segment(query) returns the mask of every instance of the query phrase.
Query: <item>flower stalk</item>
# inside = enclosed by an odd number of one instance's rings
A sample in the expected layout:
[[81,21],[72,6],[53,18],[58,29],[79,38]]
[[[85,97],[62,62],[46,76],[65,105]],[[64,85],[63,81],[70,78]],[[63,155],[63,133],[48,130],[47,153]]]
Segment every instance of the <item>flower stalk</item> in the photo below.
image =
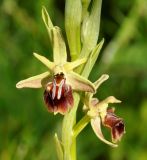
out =
[[84,117],[74,126],[73,131],[73,139],[77,137],[81,131],[85,128],[90,121],[90,117],[88,115],[84,115],[86,116],[82,116]]
[[76,114],[78,106],[80,100],[80,96],[76,93],[74,93],[74,98],[75,102],[74,106],[70,111],[70,112],[65,115],[63,120],[62,131],[62,140],[64,151],[64,160],[76,160],[76,146],[75,148],[76,139],[71,138],[73,137],[73,126],[75,125],[76,121]]

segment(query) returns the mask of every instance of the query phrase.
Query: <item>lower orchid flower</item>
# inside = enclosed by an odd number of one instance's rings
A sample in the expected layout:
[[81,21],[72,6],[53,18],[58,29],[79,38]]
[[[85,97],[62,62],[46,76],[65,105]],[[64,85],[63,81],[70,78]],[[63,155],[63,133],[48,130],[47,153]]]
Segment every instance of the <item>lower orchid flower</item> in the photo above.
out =
[[[93,98],[93,94],[91,93],[87,93],[86,96],[86,100],[85,104],[84,109],[87,109],[88,111],[87,113],[90,118],[91,125],[93,130],[99,139],[103,141],[105,143],[113,147],[117,147],[117,144],[114,144],[121,140],[122,137],[125,132],[125,128],[124,123],[122,118],[120,118],[114,114],[114,108],[110,109],[107,108],[109,107],[108,104],[111,103],[120,103],[121,101],[112,96],[109,97],[102,101],[100,101],[96,98]],[[106,126],[104,127],[110,128],[111,132],[111,136],[112,142],[109,141],[104,138],[101,128],[101,125]],[[107,75],[102,75],[99,80],[94,83],[97,90],[101,83],[102,83],[110,77]]]

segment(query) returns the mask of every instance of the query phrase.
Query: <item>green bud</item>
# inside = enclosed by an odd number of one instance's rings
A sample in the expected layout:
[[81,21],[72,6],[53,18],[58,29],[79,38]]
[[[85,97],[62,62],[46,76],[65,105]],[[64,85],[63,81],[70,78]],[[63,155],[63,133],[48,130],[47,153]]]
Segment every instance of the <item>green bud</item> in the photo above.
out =
[[100,20],[101,6],[102,0],[93,0],[91,11],[89,14],[90,15],[85,16],[84,20],[83,21],[81,34],[82,36],[82,41],[83,45],[82,49],[81,54],[80,56],[82,57],[86,56],[87,57],[90,53],[97,43],[98,38],[99,34]]
[[104,42],[104,39],[102,39],[102,41],[98,44],[97,45],[92,51],[90,55],[90,59],[89,57],[87,62],[88,63],[86,63],[82,73],[82,77],[83,76],[87,78],[89,75],[98,57]]
[[82,5],[80,0],[66,0],[65,13],[65,26],[67,38],[69,46],[71,58],[74,59],[75,59],[79,56],[81,49],[81,39],[80,35],[81,31],[81,27],[82,11]]

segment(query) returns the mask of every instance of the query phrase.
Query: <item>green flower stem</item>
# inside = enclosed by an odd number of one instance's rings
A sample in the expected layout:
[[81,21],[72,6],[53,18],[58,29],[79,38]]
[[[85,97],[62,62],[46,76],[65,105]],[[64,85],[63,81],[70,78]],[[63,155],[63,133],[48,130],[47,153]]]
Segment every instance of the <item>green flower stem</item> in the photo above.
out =
[[74,94],[74,96],[75,104],[70,112],[66,114],[63,121],[62,132],[62,140],[64,156],[64,160],[76,160],[76,138],[79,133],[85,128],[90,121],[90,117],[87,115],[85,115],[76,125],[76,113],[80,98],[78,94]]
[[72,139],[71,152],[71,154],[72,160],[76,160],[77,158],[76,145],[76,138],[75,138],[73,139]]
[[76,139],[71,138],[73,137],[73,126],[75,125],[76,121],[76,113],[80,99],[80,96],[76,93],[74,93],[74,105],[72,109],[71,108],[70,112],[65,115],[63,120],[62,131],[62,140],[63,148],[64,160],[76,160]]
[[[71,59],[72,61],[78,57],[88,57],[90,53],[96,45],[97,43],[99,32],[100,16],[101,8],[101,4],[102,0],[97,0],[93,1],[90,15],[88,16],[86,9],[87,8],[90,1],[86,0],[87,1],[71,0],[66,0],[65,11],[65,27],[66,31],[67,39],[69,46]],[[76,160],[76,137],[85,127],[89,122],[91,117],[85,116],[76,124],[76,114],[78,106],[80,100],[80,96],[76,93],[74,93],[74,105],[72,109],[64,116],[62,129],[62,133],[63,155],[63,159],[66,160]],[[84,7],[84,3],[85,3],[86,7],[84,12],[82,14],[82,3]],[[83,37],[83,41],[82,52],[81,49],[81,36],[84,36]],[[82,35],[81,34],[81,25],[82,17],[83,15],[83,20]],[[82,67],[80,70],[76,70],[77,73],[82,73]]]
[[90,117],[87,115],[86,115],[74,126],[73,131],[73,139],[75,139],[78,135],[87,125],[90,121]]

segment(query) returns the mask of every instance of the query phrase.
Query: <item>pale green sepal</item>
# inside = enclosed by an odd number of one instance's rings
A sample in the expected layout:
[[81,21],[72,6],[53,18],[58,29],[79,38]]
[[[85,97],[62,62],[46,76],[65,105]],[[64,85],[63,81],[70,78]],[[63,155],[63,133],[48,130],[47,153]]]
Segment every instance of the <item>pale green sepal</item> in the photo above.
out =
[[81,50],[81,39],[80,35],[81,29],[82,10],[82,5],[80,0],[66,0],[65,9],[65,26],[67,38],[69,46],[70,51],[71,59],[74,60],[78,57]]
[[55,64],[47,59],[47,58],[36,53],[33,53],[34,56],[46,66],[47,66],[50,71],[52,72],[54,67],[55,67]]
[[91,119],[91,125],[94,132],[99,139],[105,143],[111,146],[112,147],[117,147],[118,145],[117,144],[113,144],[113,143],[106,140],[103,135],[101,129],[101,121],[100,117],[96,117],[95,119]]
[[53,25],[49,15],[45,7],[43,5],[42,10],[42,18],[46,27],[51,41],[52,41],[51,30],[54,26]]
[[97,90],[101,84],[109,78],[109,75],[105,74],[104,74],[95,82],[94,83],[94,84],[96,88]]
[[55,26],[52,30],[52,34],[53,42],[52,40],[53,44],[53,55],[54,61],[56,65],[60,65],[61,63],[61,65],[65,63],[67,61],[67,57],[66,46],[62,35],[61,32],[60,28],[56,26],[56,28]]
[[54,137],[56,149],[58,160],[63,160],[63,152],[62,145],[58,138],[57,134],[55,132],[55,136]]
[[87,63],[86,63],[82,73],[82,77],[83,76],[87,78],[89,75],[94,65],[95,64],[98,57],[101,49],[103,45],[104,41],[104,40],[103,38],[99,44],[97,44],[97,45],[93,50],[90,55],[90,56],[87,61]]
[[87,58],[80,58],[82,59],[78,59],[72,62],[67,62],[67,63],[63,65],[66,71],[69,71],[74,69],[87,61]]
[[99,34],[100,20],[101,6],[102,0],[94,0],[92,4],[91,14],[90,12],[89,16],[86,16],[83,22],[81,34],[82,34],[83,47],[81,53],[80,57],[88,56],[93,48],[94,48],[97,42]]
[[93,83],[87,79],[74,72],[72,72],[72,71],[68,73],[67,79],[67,83],[71,85],[73,90],[82,91],[95,93],[96,89],[95,91],[95,87]]
[[40,88],[46,85],[44,83],[45,81],[44,80],[48,77],[49,78],[50,73],[48,72],[44,72],[44,73],[34,76],[24,80],[22,80],[16,84],[16,88]]

